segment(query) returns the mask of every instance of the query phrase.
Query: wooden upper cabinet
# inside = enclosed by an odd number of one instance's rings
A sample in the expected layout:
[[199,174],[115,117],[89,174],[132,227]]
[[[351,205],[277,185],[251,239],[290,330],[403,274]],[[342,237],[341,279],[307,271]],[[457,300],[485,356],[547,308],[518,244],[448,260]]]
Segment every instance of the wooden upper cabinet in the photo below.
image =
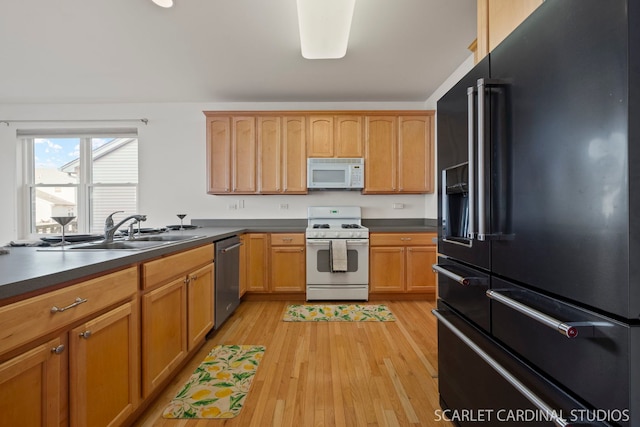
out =
[[382,192],[387,193],[396,191],[397,187],[397,116],[369,116],[365,118],[365,184],[364,193]]
[[308,126],[309,136],[307,144],[308,149],[307,150],[309,157],[334,157],[334,119],[332,115],[325,115],[321,116],[308,116]]
[[283,136],[282,163],[283,167],[282,176],[283,192],[291,194],[305,194],[309,191],[307,190],[306,147],[306,120],[304,116],[285,116],[283,119]]
[[308,157],[327,157],[350,158],[363,156],[363,133],[362,116],[356,115],[313,115],[308,117],[308,127],[309,131],[308,148]]
[[399,116],[398,121],[398,188],[400,192],[423,193],[433,192],[433,143],[432,139],[433,131],[433,116]]
[[279,117],[258,117],[258,156],[259,192],[277,193],[281,191],[281,149],[282,119]]
[[499,44],[539,6],[543,3],[544,0],[478,0],[477,5],[477,48],[476,63],[490,52]]
[[234,193],[254,193],[257,191],[256,184],[256,121],[255,117],[239,117],[237,116],[232,118],[232,188]]
[[335,157],[346,158],[356,158],[363,157],[363,120],[362,116],[337,116],[335,119],[335,128],[334,151]]
[[262,117],[258,116],[258,192],[262,194],[275,194],[280,193],[303,194],[307,192],[306,181],[306,148],[305,117],[274,117],[270,116]]
[[208,193],[212,194],[227,193],[231,192],[231,122],[229,117],[207,117],[207,161],[208,167],[207,171],[208,181]]
[[434,161],[433,156],[433,115],[402,115],[398,116],[369,116],[365,118],[365,194],[412,193],[416,194],[433,192]]
[[365,158],[365,194],[416,193],[428,193],[433,191],[433,114],[428,112],[404,111],[265,111],[261,112],[206,112],[207,128],[208,194],[307,194],[307,158],[315,157],[330,158]]

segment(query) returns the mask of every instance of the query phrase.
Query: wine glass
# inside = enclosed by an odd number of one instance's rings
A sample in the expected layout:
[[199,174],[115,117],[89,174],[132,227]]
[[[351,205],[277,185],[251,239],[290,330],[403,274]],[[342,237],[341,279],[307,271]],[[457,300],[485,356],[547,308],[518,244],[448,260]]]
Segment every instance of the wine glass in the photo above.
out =
[[65,237],[65,226],[74,219],[77,217],[73,216],[57,216],[55,217],[51,217],[52,221],[53,220],[61,226],[62,231],[62,235],[60,245],[63,246],[66,244]]
[[180,230],[184,230],[183,223],[183,219],[188,215],[186,214],[177,214],[177,216],[180,220]]

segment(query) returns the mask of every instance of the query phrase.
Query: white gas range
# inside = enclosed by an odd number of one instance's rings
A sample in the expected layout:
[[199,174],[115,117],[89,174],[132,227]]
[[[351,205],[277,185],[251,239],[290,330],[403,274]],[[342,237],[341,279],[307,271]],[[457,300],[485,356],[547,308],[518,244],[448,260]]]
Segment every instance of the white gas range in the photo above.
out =
[[361,208],[356,206],[316,206],[308,208],[308,226],[306,230],[306,275],[307,279],[306,300],[368,300],[369,240],[369,229],[361,225]]

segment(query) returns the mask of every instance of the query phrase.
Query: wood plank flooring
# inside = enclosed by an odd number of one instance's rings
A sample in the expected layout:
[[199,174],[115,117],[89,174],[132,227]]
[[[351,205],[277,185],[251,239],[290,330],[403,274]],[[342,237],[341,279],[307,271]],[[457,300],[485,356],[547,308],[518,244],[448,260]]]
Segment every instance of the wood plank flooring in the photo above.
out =
[[[437,386],[437,344],[436,321],[430,312],[434,303],[426,301],[384,301],[397,318],[397,322],[283,322],[282,318],[288,303],[280,301],[249,301],[242,303],[234,314],[200,351],[134,425],[145,427],[260,426],[307,426],[312,427],[341,426],[448,426],[452,424],[436,420],[435,410],[439,408]],[[164,408],[213,346],[220,344],[245,344],[266,345],[266,351],[242,410],[237,417],[225,420],[166,420],[161,417]]]

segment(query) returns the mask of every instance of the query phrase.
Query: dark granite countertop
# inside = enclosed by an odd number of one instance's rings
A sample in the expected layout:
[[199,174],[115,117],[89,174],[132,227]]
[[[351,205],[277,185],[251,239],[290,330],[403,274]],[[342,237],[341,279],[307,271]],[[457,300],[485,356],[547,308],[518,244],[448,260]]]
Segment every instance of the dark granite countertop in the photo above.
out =
[[[182,231],[173,231],[169,233],[182,233],[201,237],[185,241],[181,241],[159,247],[136,251],[120,250],[88,250],[78,251],[56,248],[24,247],[12,247],[9,254],[0,256],[0,305],[17,300],[22,295],[32,294],[65,282],[70,282],[103,272],[125,267],[171,253],[186,250],[206,243],[210,243],[245,232],[262,232],[266,233],[287,232],[304,232],[307,225],[307,219],[267,219],[263,220],[194,220],[190,223],[200,228]],[[435,220],[414,219],[369,220],[363,219],[363,224],[369,228],[371,232],[436,232]]]
[[10,254],[0,255],[0,306],[6,299],[14,299],[21,295],[39,291],[65,282],[72,281],[111,270],[121,268],[174,252],[186,250],[206,243],[210,243],[242,233],[244,229],[231,227],[215,227],[181,231],[174,231],[170,233],[182,233],[201,237],[148,249],[132,251],[124,250],[75,250],[56,248],[30,247],[10,247]]

